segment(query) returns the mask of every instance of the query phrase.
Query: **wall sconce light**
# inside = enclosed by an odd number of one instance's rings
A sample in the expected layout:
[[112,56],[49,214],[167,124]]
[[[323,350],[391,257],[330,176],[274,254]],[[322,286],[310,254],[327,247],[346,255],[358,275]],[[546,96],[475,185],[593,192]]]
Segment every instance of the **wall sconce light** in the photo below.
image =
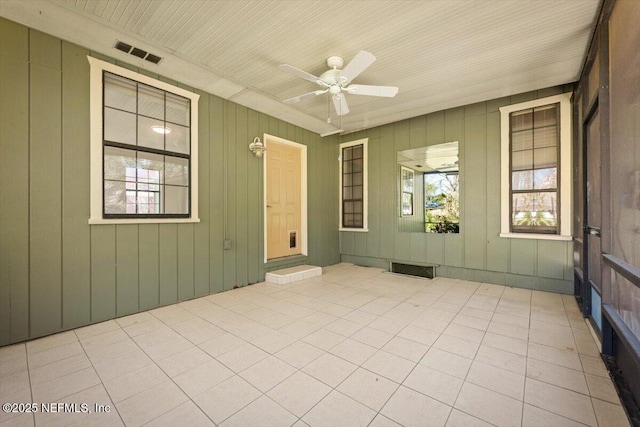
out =
[[249,149],[254,153],[256,157],[262,157],[264,153],[266,150],[266,148],[262,142],[261,142],[259,137],[255,137],[253,141],[249,146]]

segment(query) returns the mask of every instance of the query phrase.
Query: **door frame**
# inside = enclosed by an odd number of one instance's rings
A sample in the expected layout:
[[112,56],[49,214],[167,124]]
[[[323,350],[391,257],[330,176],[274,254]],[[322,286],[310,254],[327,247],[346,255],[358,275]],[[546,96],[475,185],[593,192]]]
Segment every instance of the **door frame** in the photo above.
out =
[[267,180],[268,160],[269,152],[268,147],[270,141],[282,144],[296,148],[300,150],[301,172],[300,192],[301,204],[301,228],[300,233],[301,255],[293,255],[296,256],[308,256],[307,211],[307,146],[303,144],[298,143],[272,135],[264,133],[263,138],[264,144],[267,149],[264,156],[263,179],[263,217],[264,233],[263,237],[264,245],[264,264],[269,263],[267,250],[268,244],[267,221]]
[[[604,270],[602,266],[602,257],[603,249],[601,232],[604,228],[602,214],[604,202],[603,194],[608,194],[608,189],[603,188],[605,183],[602,174],[602,136],[600,131],[598,135],[599,139],[598,148],[600,152],[599,166],[600,174],[599,180],[601,187],[598,197],[600,204],[600,224],[595,228],[590,225],[589,216],[594,206],[590,206],[588,189],[589,169],[594,167],[593,162],[589,156],[590,140],[589,128],[592,122],[598,117],[600,130],[601,118],[599,100],[599,96],[595,95],[589,105],[582,123],[582,142],[583,154],[582,158],[583,166],[582,186],[584,195],[583,222],[582,236],[583,240],[582,256],[584,260],[583,281],[583,315],[592,325],[595,332],[601,337],[601,326],[597,325],[593,315],[593,303],[592,294],[593,290],[600,298],[600,305],[596,310],[600,315],[600,320],[602,324],[602,299]],[[600,251],[597,258],[601,266],[601,274],[600,283],[596,283],[592,278],[591,269],[589,264],[590,244],[593,238],[600,238]]]

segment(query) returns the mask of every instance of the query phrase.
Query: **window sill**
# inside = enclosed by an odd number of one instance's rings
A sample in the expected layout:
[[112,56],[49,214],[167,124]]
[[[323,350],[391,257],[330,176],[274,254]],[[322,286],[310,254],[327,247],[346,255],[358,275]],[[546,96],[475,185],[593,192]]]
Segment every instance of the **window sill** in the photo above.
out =
[[574,238],[571,236],[557,235],[545,234],[523,233],[500,233],[500,237],[507,238],[531,239],[540,240],[570,241]]
[[365,228],[361,229],[355,228],[339,228],[339,231],[344,232],[368,232],[369,230]]
[[198,223],[200,222],[199,218],[143,218],[121,219],[90,218],[87,222],[91,225],[108,224],[156,224],[179,223]]

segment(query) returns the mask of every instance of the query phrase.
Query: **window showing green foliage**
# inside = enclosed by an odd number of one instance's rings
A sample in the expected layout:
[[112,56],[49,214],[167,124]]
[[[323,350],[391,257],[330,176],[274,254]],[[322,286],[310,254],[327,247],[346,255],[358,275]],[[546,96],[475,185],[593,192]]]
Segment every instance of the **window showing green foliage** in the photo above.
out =
[[434,172],[424,174],[425,192],[425,231],[437,233],[459,233],[460,204],[459,201],[459,172]]

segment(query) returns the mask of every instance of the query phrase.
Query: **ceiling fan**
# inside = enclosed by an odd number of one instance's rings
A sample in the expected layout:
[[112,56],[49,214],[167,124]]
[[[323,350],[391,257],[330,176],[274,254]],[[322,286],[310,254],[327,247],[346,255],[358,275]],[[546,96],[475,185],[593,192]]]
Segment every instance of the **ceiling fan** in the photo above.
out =
[[345,94],[386,97],[394,97],[398,92],[399,87],[351,84],[352,80],[370,66],[377,58],[368,51],[360,51],[355,56],[345,67],[341,69],[344,63],[343,58],[336,56],[332,56],[327,59],[327,64],[330,68],[318,77],[287,64],[279,65],[279,69],[317,84],[323,88],[321,89],[288,99],[282,102],[289,104],[295,103],[326,93],[331,95],[336,113],[340,116],[349,113],[349,110]]

